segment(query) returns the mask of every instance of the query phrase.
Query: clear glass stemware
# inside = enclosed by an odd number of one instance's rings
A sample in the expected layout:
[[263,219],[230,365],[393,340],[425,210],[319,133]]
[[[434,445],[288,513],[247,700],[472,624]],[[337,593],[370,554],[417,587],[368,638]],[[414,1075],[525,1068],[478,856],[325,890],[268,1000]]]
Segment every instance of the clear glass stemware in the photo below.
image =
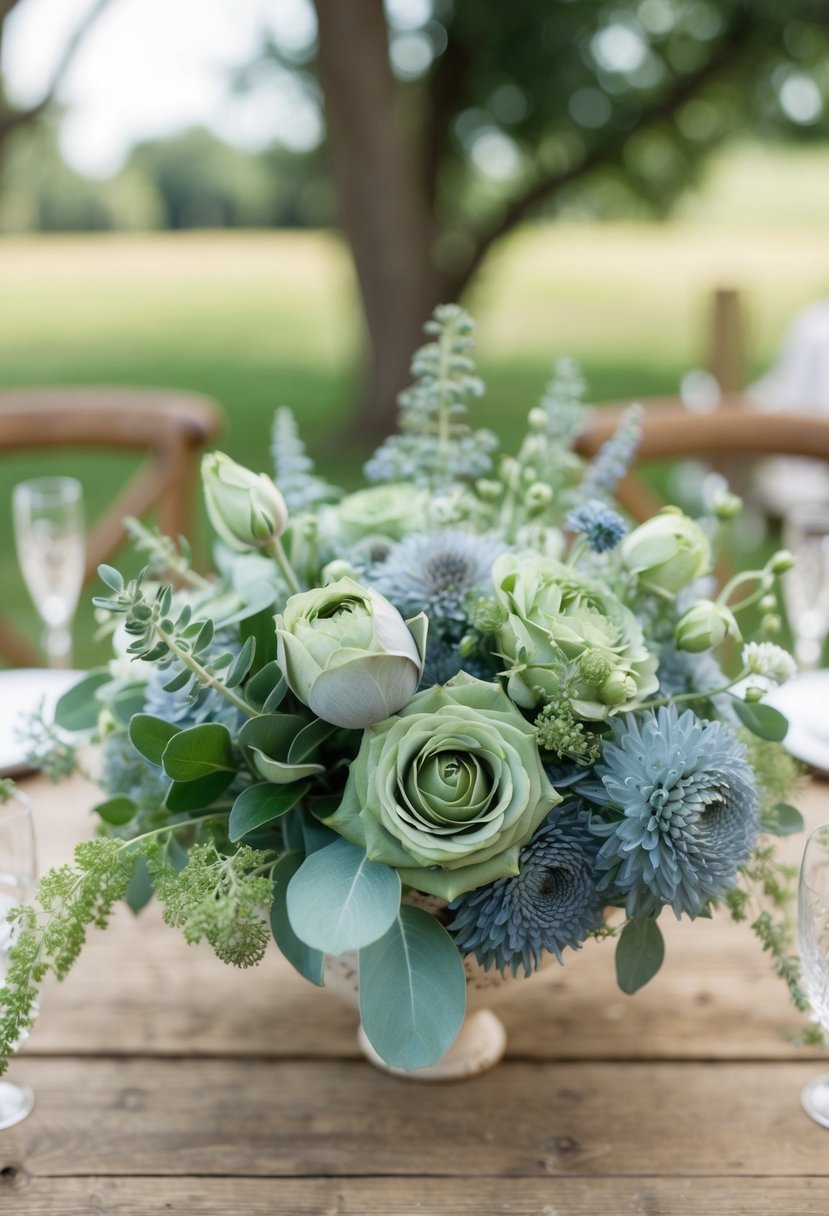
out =
[[785,575],[784,590],[787,610],[795,641],[795,654],[801,670],[811,670],[820,666],[824,644],[829,628],[829,504],[797,504],[787,514],[784,521],[783,536],[784,545],[795,555],[796,565]]
[[[36,875],[35,841],[29,801],[16,789],[11,795],[0,801],[0,988],[2,986],[10,949],[13,945],[15,929],[7,920],[8,913],[15,906],[31,902],[34,895]],[[30,1089],[3,1079],[0,1083],[0,1130],[13,1126],[26,1117],[34,1107],[34,1095]]]
[[85,553],[82,486],[77,479],[69,477],[45,477],[19,483],[13,490],[13,512],[18,559],[24,579],[37,611],[45,625],[45,647],[49,666],[55,668],[72,667],[71,627],[83,582]]

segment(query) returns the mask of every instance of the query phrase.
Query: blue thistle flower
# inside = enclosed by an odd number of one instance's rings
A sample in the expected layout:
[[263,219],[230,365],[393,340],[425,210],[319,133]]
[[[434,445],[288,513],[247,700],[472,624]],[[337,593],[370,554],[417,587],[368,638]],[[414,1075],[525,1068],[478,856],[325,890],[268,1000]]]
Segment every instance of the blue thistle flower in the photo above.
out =
[[470,593],[489,586],[492,567],[497,557],[506,551],[506,546],[499,540],[461,531],[448,531],[441,533],[409,536],[394,546],[386,560],[370,569],[367,578],[368,583],[393,603],[405,618],[426,612],[432,630],[456,639],[462,635],[468,619],[467,602]]
[[626,525],[621,515],[599,499],[594,499],[570,511],[566,519],[566,526],[571,531],[583,533],[592,549],[598,554],[614,549],[626,533]]
[[[727,679],[719,663],[711,652],[692,653],[680,650],[672,644],[666,644],[661,648],[657,673],[659,684],[659,695],[667,697],[694,692],[701,692],[720,687],[727,683]],[[728,694],[720,694],[709,698],[708,702],[695,702],[696,711],[699,716],[701,704],[709,704],[720,718],[732,725],[739,725],[739,720],[732,706],[732,697]]]
[[510,970],[514,976],[522,966],[528,976],[539,966],[544,951],[554,954],[560,963],[564,948],[578,949],[587,936],[602,923],[602,899],[596,889],[595,864],[598,843],[588,826],[582,802],[573,800],[564,803],[546,819],[519,855],[520,872],[516,877],[504,878],[457,898],[448,908],[456,914],[449,928],[460,951],[473,954],[486,969]]
[[605,840],[598,854],[597,865],[605,874],[599,888],[626,899],[627,913],[652,912],[661,904],[671,904],[676,914],[694,917],[735,884],[738,866],[748,857],[758,831],[756,786],[745,748],[722,722],[701,720],[690,709],[680,714],[673,705],[643,714],[629,714],[612,722],[613,741],[605,743],[595,771],[596,781],[580,784],[579,792],[615,816],[607,822],[591,818],[590,829]]

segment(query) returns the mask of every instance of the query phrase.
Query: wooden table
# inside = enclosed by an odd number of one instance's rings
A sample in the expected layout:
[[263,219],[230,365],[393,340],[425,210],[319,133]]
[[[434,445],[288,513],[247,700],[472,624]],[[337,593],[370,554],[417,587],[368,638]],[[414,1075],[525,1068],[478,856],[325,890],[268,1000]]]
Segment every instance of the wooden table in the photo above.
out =
[[[363,1062],[355,1046],[355,1013],[296,977],[274,950],[259,969],[240,973],[224,967],[206,948],[189,947],[150,910],[135,919],[123,908],[110,932],[94,935],[70,979],[47,990],[39,1023],[10,1075],[35,1087],[37,1111],[19,1127],[0,1134],[0,1213],[64,1216],[123,1216],[173,1211],[188,1216],[447,1214],[533,1216],[733,1216],[796,1216],[829,1212],[829,1135],[800,1112],[799,1089],[820,1068],[816,1054],[791,1046],[785,1035],[800,1022],[749,931],[720,917],[711,922],[667,924],[668,960],[657,980],[632,1000],[615,988],[612,948],[595,943],[536,980],[503,1013],[510,1037],[509,1056],[499,1069],[468,1082],[427,1086],[387,1077]],[[35,778],[25,784],[34,805],[44,865],[67,856],[73,842],[91,829],[92,791],[78,779],[57,788]],[[800,801],[812,823],[829,817],[829,786],[811,784]],[[800,838],[787,844],[794,857],[803,846]]]

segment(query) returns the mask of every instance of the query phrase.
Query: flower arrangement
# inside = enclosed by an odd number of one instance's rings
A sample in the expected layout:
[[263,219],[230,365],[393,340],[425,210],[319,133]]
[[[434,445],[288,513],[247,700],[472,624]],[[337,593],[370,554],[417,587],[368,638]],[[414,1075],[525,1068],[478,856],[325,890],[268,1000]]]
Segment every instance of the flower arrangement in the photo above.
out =
[[[44,875],[36,906],[16,910],[16,941],[0,998],[0,1053],[7,1055],[29,1021],[45,974],[66,975],[91,925],[103,926],[119,899],[137,911],[154,896],[190,943],[206,939],[220,958],[241,968],[261,962],[272,937],[288,961],[312,983],[322,984],[326,956],[357,952],[363,1032],[386,1064],[410,1070],[434,1064],[451,1045],[465,1016],[464,956],[505,974],[528,974],[594,936],[615,938],[618,983],[629,994],[651,979],[663,959],[660,913],[705,917],[721,902],[743,919],[755,895],[767,900],[752,922],[798,1002],[802,1001],[783,926],[786,885],[766,836],[797,830],[800,817],[784,800],[797,772],[780,745],[786,721],[762,701],[764,690],[793,673],[791,658],[766,637],[777,629],[775,580],[791,563],[785,551],[713,590],[712,548],[741,504],[724,494],[702,521],[671,508],[633,529],[613,504],[613,490],[635,452],[641,417],[635,406],[597,458],[586,466],[573,449],[584,415],[583,384],[573,363],[561,361],[515,455],[499,455],[497,437],[469,424],[468,403],[483,391],[470,357],[472,324],[460,307],[443,306],[426,326],[429,340],[413,359],[414,386],[401,397],[401,427],[367,463],[368,488],[344,495],[315,475],[289,412],[278,410],[273,427],[274,477],[249,472],[218,452],[203,458],[203,491],[217,543],[215,578],[194,573],[186,545],[130,524],[148,569],[128,583],[110,566],[99,571],[110,593],[95,602],[112,630],[116,658],[69,690],[58,706],[48,762],[61,773],[78,763],[65,732],[101,741],[99,834],[77,848],[75,862]],[[743,642],[746,610],[759,605],[759,641]],[[713,652],[719,648],[739,668],[728,676]]]

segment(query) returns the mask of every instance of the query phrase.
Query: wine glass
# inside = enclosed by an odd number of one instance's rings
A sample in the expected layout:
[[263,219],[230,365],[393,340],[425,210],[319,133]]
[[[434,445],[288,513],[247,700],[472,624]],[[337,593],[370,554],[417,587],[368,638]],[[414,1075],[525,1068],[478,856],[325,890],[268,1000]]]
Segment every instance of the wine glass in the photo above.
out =
[[45,643],[48,665],[53,668],[71,667],[71,626],[83,582],[85,559],[82,486],[77,479],[69,477],[45,477],[19,483],[13,490],[13,511],[18,558],[25,582],[37,610],[45,625]]
[[[0,988],[2,988],[9,952],[14,943],[16,929],[7,919],[8,913],[14,906],[31,902],[34,894],[36,873],[34,832],[28,799],[15,789],[4,801],[0,799]],[[34,1107],[34,1096],[31,1089],[0,1079],[0,1130],[13,1126],[26,1117]]]
[[784,592],[789,619],[795,638],[795,655],[801,670],[811,670],[820,666],[824,644],[829,628],[829,504],[804,504],[793,506],[786,514],[783,531],[784,545],[796,556],[795,566],[785,575]]

